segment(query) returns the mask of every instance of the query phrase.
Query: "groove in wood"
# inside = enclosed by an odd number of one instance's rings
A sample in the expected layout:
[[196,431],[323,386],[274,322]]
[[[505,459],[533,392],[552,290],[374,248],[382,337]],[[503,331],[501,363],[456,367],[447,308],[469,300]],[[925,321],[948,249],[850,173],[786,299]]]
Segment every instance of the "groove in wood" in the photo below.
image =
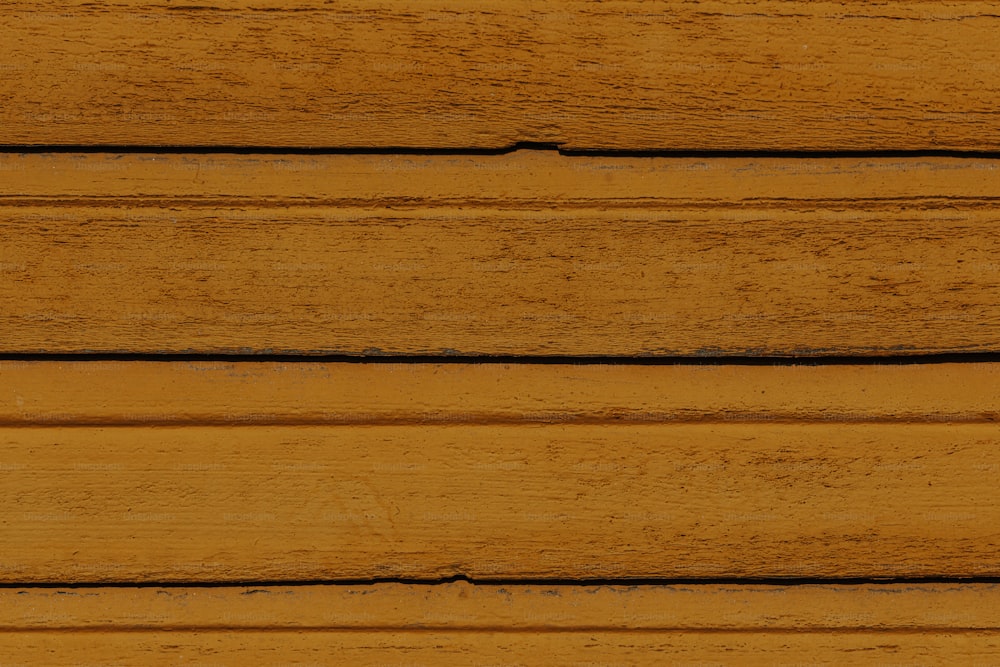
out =
[[996,586],[977,585],[807,586],[478,586],[458,583],[434,586],[405,585],[134,589],[0,589],[0,652],[14,664],[79,665],[82,658],[97,664],[184,664],[243,665],[247,663],[333,665],[448,665],[493,664],[550,665],[554,661],[586,665],[691,664],[733,665],[818,664],[992,664],[999,648]]
[[603,425],[649,423],[996,423],[1000,393],[1000,363],[978,363],[752,366],[724,365],[654,365],[462,363],[435,364],[413,363],[266,362],[0,361],[0,426],[63,425],[261,425],[580,424]]

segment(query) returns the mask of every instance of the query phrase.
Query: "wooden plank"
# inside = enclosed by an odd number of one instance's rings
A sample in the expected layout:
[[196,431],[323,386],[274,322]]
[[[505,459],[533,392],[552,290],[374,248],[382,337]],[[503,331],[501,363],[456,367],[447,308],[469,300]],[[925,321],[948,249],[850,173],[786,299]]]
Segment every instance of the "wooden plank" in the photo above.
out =
[[36,2],[5,2],[1,16],[6,37],[0,46],[0,144],[231,145],[358,147],[506,147],[518,142],[549,142],[575,149],[789,150],[890,149],[998,150],[1000,125],[996,113],[1000,20],[992,3],[982,0],[866,3],[724,0],[705,2],[619,0],[599,3],[569,0],[541,5],[527,0],[433,0],[349,0],[332,5],[318,0],[240,0],[180,6],[163,0]]
[[1000,631],[1000,588],[994,584],[743,585],[561,585],[547,584],[497,585],[454,582],[434,585],[393,583],[287,586],[199,587],[0,588],[0,633],[51,630],[146,631],[188,629],[244,632],[268,628],[294,630],[401,630],[493,632],[598,631],[756,631],[760,632],[823,631],[843,633]]
[[0,579],[7,582],[285,581],[466,576],[471,578],[836,577],[1000,576],[1000,524],[995,455],[1000,433],[996,424],[646,424],[628,426],[579,424],[369,426],[7,427],[0,431],[4,485],[0,491],[0,517],[6,536]]
[[908,634],[759,633],[755,634],[721,632],[708,634],[627,632],[547,633],[375,632],[304,632],[293,631],[220,632],[80,633],[48,632],[0,636],[20,665],[79,666],[84,655],[90,664],[197,665],[340,665],[429,667],[433,666],[502,665],[549,666],[556,660],[576,665],[704,665],[721,666],[826,665],[867,666],[874,665],[996,665],[1000,640],[993,632]]
[[0,164],[5,177],[0,184],[0,349],[4,352],[170,352],[334,354],[601,355],[879,355],[1000,350],[1000,233],[995,204],[1000,178],[992,160],[927,159],[723,160],[565,157],[546,151],[521,151],[510,155],[460,158],[444,156],[375,156],[7,155]]
[[995,423],[1000,371],[997,364],[954,364],[754,367],[710,366],[152,362],[1,362],[0,367],[4,522],[10,538],[3,563],[3,581],[243,580],[466,575],[478,577],[819,576],[988,575],[1000,571],[996,556]]
[[999,421],[1000,363],[747,366],[737,365],[658,365],[458,363],[358,363],[280,362],[0,361],[0,425],[254,425],[556,424],[721,423],[991,423]]
[[477,586],[459,583],[439,586],[394,585],[232,589],[227,588],[0,590],[0,649],[11,664],[79,665],[82,656],[94,664],[285,664],[438,665],[497,664],[550,665],[556,655],[560,663],[616,665],[677,664],[748,665],[801,664],[869,665],[879,660],[887,664],[995,664],[999,651],[996,586],[908,586],[689,587]]
[[5,582],[240,581],[466,576],[475,577],[993,576],[1000,572],[996,472],[998,364],[962,364],[826,366],[704,366],[151,362],[1,362],[0,515],[7,536],[0,571]]

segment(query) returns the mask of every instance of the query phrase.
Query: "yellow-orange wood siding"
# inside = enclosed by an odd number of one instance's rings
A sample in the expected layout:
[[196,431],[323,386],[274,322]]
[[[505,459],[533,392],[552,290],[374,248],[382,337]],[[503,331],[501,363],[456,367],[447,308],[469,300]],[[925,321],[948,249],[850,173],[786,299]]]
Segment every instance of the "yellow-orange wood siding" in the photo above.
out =
[[1000,12],[988,1],[638,0],[238,0],[181,4],[172,0],[13,0],[0,5],[0,665],[700,665],[1000,665],[1000,112]]
[[[11,533],[0,576],[6,582],[283,581],[467,576],[474,579],[587,578],[1000,576],[1000,506],[995,502],[1000,430],[986,406],[996,400],[997,367],[990,365],[739,368],[306,364],[129,364],[4,364],[0,376],[13,396],[4,407],[1,520]],[[216,410],[199,398],[214,392]]]
[[0,591],[0,651],[16,665],[147,664],[467,665],[471,664],[574,665],[698,664],[751,665],[991,664],[1000,648],[997,588],[989,585],[752,586],[497,586],[456,583],[431,586],[397,585],[221,588],[75,589],[9,589]]
[[0,9],[5,38],[0,43],[0,144],[346,147],[507,147],[519,142],[546,142],[576,149],[690,150],[997,150],[1000,146],[996,110],[1000,16],[988,1],[831,2],[758,0],[654,1],[408,0],[235,0],[182,5],[164,0],[118,0],[110,2],[16,0]]
[[891,355],[905,353],[996,351],[1000,348],[1000,217],[995,210],[1000,172],[986,159],[756,159],[586,158],[525,151],[490,157],[99,155],[44,154],[5,157],[0,166],[0,293],[0,339],[6,352],[225,352],[309,354],[691,355]]

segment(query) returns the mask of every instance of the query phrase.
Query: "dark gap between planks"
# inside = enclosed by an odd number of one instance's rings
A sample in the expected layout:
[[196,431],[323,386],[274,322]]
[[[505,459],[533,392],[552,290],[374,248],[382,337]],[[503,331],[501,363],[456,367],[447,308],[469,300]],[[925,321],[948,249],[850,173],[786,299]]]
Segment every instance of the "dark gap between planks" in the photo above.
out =
[[722,354],[709,356],[584,356],[550,355],[528,356],[504,355],[404,355],[369,353],[360,353],[355,355],[312,353],[306,351],[294,354],[246,353],[131,353],[124,352],[38,353],[0,353],[0,361],[41,362],[129,361],[140,362],[231,362],[290,363],[443,364],[606,365],[631,365],[654,366],[685,365],[712,366],[730,365],[741,366],[823,366],[846,365],[892,366],[897,365],[973,363],[1000,363],[1000,352],[969,352],[866,356],[835,355],[827,356],[726,356]]
[[518,142],[507,147],[499,148],[418,147],[408,146],[382,147],[322,147],[207,145],[77,145],[64,144],[50,145],[0,145],[0,154],[79,153],[142,154],[328,155],[385,155],[498,156],[511,154],[523,150],[550,151],[566,156],[638,158],[752,158],[818,159],[827,158],[919,158],[942,157],[978,159],[1000,159],[1000,151],[972,151],[932,149],[924,150],[829,150],[821,151],[799,150],[676,150],[566,149],[556,143]]
[[763,578],[741,577],[707,578],[471,578],[463,574],[438,578],[405,578],[393,577],[358,579],[264,580],[199,581],[85,582],[0,582],[0,589],[42,588],[46,589],[111,588],[228,588],[241,587],[254,588],[322,586],[359,586],[387,584],[418,585],[444,585],[461,582],[473,585],[496,586],[617,586],[626,587],[649,586],[696,586],[727,585],[750,586],[776,586],[781,587],[811,585],[962,585],[1000,585],[1000,577],[929,577],[813,577]]

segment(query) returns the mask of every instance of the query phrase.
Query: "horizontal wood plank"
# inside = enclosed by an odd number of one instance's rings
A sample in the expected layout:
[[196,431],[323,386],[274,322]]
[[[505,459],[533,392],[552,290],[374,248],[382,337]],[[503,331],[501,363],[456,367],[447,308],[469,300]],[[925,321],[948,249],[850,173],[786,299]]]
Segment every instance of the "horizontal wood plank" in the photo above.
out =
[[995,412],[996,368],[992,365],[762,367],[501,365],[5,362],[0,368],[3,386],[0,518],[7,534],[0,575],[4,582],[293,581],[467,576],[472,578],[825,577],[1000,576],[995,450],[1000,440]]
[[553,664],[649,665],[662,663],[727,665],[830,664],[994,664],[999,651],[996,586],[636,586],[475,586],[459,583],[434,586],[407,585],[140,589],[11,589],[0,591],[0,649],[11,664],[79,665],[82,657],[92,664],[340,664],[383,665]]
[[747,633],[718,632],[709,634],[629,632],[542,633],[378,632],[303,632],[292,630],[244,632],[122,632],[94,633],[38,632],[0,636],[0,640],[19,661],[16,665],[79,666],[83,655],[89,664],[200,665],[354,665],[376,667],[419,667],[483,665],[518,665],[546,667],[556,662],[580,665],[618,666],[675,664],[724,666],[827,665],[868,667],[873,664],[898,665],[996,665],[1000,639],[994,632],[944,632],[923,634]]
[[625,427],[580,425],[477,426],[127,427],[20,428],[1,431],[4,453],[1,519],[7,536],[0,579],[9,582],[178,581],[279,581],[466,576],[477,578],[1000,576],[1000,506],[997,502],[995,450],[1000,444],[997,425],[766,425],[637,425]]
[[248,631],[264,629],[313,630],[400,630],[502,632],[671,630],[700,631],[719,630],[781,633],[786,631],[885,632],[999,631],[1000,627],[1000,587],[994,584],[734,585],[693,584],[653,585],[477,584],[455,582],[438,584],[387,583],[289,586],[192,587],[0,588],[0,632],[108,630],[150,631],[180,629]]
[[659,365],[476,363],[392,363],[284,362],[0,361],[0,426],[61,425],[313,425],[498,424],[775,423],[991,423],[999,421],[1000,363],[782,365],[680,364]]
[[521,0],[474,2],[467,0],[354,0],[332,4],[316,0],[244,0],[181,5],[160,0],[33,2],[5,2],[0,15],[7,36],[0,45],[0,144],[317,146],[334,147],[506,147],[519,142],[547,142],[575,149],[785,150],[898,149],[997,150],[1000,146],[995,100],[1000,92],[998,68],[1000,17],[987,1],[838,2],[718,0],[702,2],[620,0],[598,3],[569,0],[542,4]]
[[568,157],[545,151],[520,151],[509,155],[480,157],[352,155],[331,156],[7,155],[0,162],[0,352],[163,352],[441,355],[881,355],[1000,350],[1000,220],[995,207],[1000,178],[992,160],[926,159],[664,159]]

